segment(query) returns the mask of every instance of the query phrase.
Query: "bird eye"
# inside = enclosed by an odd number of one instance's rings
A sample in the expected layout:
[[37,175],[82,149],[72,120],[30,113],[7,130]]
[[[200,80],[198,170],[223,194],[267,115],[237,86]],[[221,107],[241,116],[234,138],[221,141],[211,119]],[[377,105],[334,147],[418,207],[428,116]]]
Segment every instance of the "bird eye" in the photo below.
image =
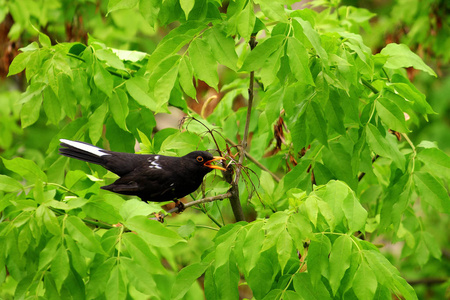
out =
[[201,163],[201,162],[205,161],[204,160],[202,156],[198,156],[196,159],[197,161]]

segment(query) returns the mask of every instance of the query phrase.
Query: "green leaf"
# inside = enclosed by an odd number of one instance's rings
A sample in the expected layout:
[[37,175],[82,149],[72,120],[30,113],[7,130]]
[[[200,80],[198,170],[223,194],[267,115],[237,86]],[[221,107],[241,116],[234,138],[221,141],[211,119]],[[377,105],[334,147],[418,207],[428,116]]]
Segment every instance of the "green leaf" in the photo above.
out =
[[92,114],[89,118],[88,124],[89,132],[89,136],[93,144],[96,144],[99,140],[103,133],[103,128],[104,120],[108,111],[108,106],[107,102],[103,102]]
[[429,149],[424,149],[418,153],[417,158],[424,163],[423,169],[428,171],[435,176],[446,178],[448,180],[450,180],[450,156],[445,153],[441,150],[436,148],[427,148]]
[[325,234],[317,236],[317,240],[312,240],[309,247],[307,257],[306,256],[308,271],[311,277],[311,281],[316,285],[320,280],[321,275],[328,273],[329,261],[328,257],[331,250],[331,243],[328,237]]
[[378,284],[376,277],[374,273],[365,260],[362,260],[360,265],[354,276],[353,281],[352,288],[358,299],[373,299],[376,291]]
[[196,99],[196,90],[193,83],[194,79],[194,77],[193,68],[191,64],[190,59],[188,56],[183,56],[181,60],[180,59],[179,70],[179,81],[182,88],[185,93],[189,96],[194,99]]
[[114,11],[122,9],[130,9],[135,7],[139,1],[140,0],[110,0],[108,3],[108,14]]
[[179,59],[177,62],[158,79],[155,85],[153,93],[155,100],[156,98],[160,106],[166,105],[169,100],[171,92],[174,87],[177,77],[179,66]]
[[39,90],[39,93],[33,93],[31,98],[26,102],[22,106],[20,114],[21,118],[21,128],[25,128],[33,124],[39,119],[39,115],[42,102],[43,101],[41,92]]
[[414,180],[416,187],[418,191],[421,196],[421,199],[425,201],[440,212],[450,213],[450,198],[448,192],[440,181],[437,180],[434,176],[429,173],[425,172],[414,172]]
[[105,253],[95,235],[92,230],[83,223],[80,218],[73,216],[69,216],[66,220],[66,226],[67,230],[73,239],[79,243],[82,247],[89,251],[97,253],[104,254]]
[[40,271],[47,267],[50,262],[54,259],[57,249],[60,244],[61,238],[60,236],[54,236],[47,242],[43,250],[40,251],[39,256],[39,263],[38,268]]
[[141,266],[140,261],[131,259],[127,257],[120,257],[120,265],[122,268],[123,272],[126,272],[129,283],[133,287],[140,292],[145,294],[146,296],[150,296],[150,299],[158,299],[158,289],[157,285],[155,281],[152,277],[148,270],[152,269],[145,269]]
[[235,40],[231,37],[227,37],[222,29],[217,26],[213,26],[213,28],[205,32],[204,37],[206,42],[208,43],[215,58],[219,63],[235,71],[237,70],[237,65],[238,57],[235,50]]
[[156,212],[160,212],[162,209],[158,204],[150,202],[151,203],[146,203],[142,201],[135,199],[131,199],[126,201],[125,201],[123,205],[121,206],[119,211],[121,216],[125,219],[125,220],[133,217],[138,215],[147,216],[151,214]]
[[263,243],[265,238],[265,234],[263,228],[264,222],[253,222],[251,225],[245,238],[244,244],[242,249],[242,253],[244,258],[244,270],[247,275],[255,265],[260,256]]
[[287,16],[284,9],[284,3],[280,1],[276,0],[255,0],[255,3],[259,4],[260,8],[266,17],[272,20],[277,21],[283,21],[287,22]]
[[399,151],[397,147],[394,147],[388,142],[386,137],[383,137],[377,127],[369,123],[368,122],[366,129],[366,133],[367,141],[370,147],[375,153],[387,158],[390,158],[393,162],[400,170],[405,171],[405,164],[406,160],[404,155]]
[[107,203],[102,199],[98,200],[90,201],[83,206],[83,210],[87,216],[93,219],[100,220],[110,224],[116,224],[123,221],[120,215],[116,210],[115,207]]
[[307,107],[306,114],[306,118],[308,126],[313,136],[315,136],[319,142],[321,142],[324,146],[328,146],[327,123],[324,118],[322,109],[315,101],[311,101]]
[[330,286],[335,296],[341,284],[343,278],[346,271],[350,266],[351,257],[352,253],[352,238],[346,235],[342,235],[335,240],[332,247],[330,255],[329,264],[329,278]]
[[219,82],[217,70],[217,64],[211,52],[209,45],[203,40],[198,38],[192,41],[188,49],[191,60],[192,65],[196,75],[198,79],[202,80],[212,87],[216,90],[218,90],[218,82]]
[[7,169],[16,173],[24,177],[28,181],[33,183],[38,180],[45,182],[47,181],[47,177],[43,171],[38,167],[34,161],[28,160],[20,157],[16,157],[15,159],[9,160],[2,158],[4,164]]
[[43,99],[44,97],[43,104],[44,110],[50,123],[57,125],[58,125],[62,117],[62,108],[58,98],[51,87],[49,86],[48,86],[44,89],[43,94]]
[[56,286],[59,292],[61,289],[61,287],[67,277],[68,277],[69,273],[69,260],[68,256],[67,251],[64,246],[60,246],[58,250],[56,252],[55,256],[52,261],[51,268],[51,272],[55,281]]
[[349,189],[349,193],[345,199],[344,199],[342,208],[346,217],[349,230],[350,233],[357,232],[355,231],[363,230],[365,226],[368,213],[362,206],[356,197],[353,191]]
[[254,24],[255,26],[256,17],[255,15],[252,1],[248,1],[246,6],[244,8],[239,14],[236,20],[237,24],[237,29],[241,37],[245,39],[247,41],[249,41],[250,37],[253,32]]
[[309,66],[309,56],[303,44],[294,37],[289,37],[288,40],[287,53],[289,60],[290,68],[294,75],[297,80],[302,83],[309,84],[315,87],[315,84],[310,71]]
[[122,300],[126,299],[127,295],[127,287],[125,283],[121,268],[119,264],[116,264],[112,269],[110,276],[107,282],[106,287],[105,293],[106,299],[117,300]]
[[386,286],[393,292],[398,295],[403,295],[404,298],[408,300],[411,299],[416,300],[417,296],[414,290],[407,282],[407,281],[400,276],[398,271],[380,252],[373,250],[362,250],[361,253],[367,261],[369,266],[373,271],[379,283]]
[[[100,49],[95,52],[96,57],[101,60],[105,62],[110,66],[116,69],[121,70],[126,70],[126,69],[122,60],[110,49]],[[111,2],[112,1],[108,2],[111,3]]]
[[87,298],[90,299],[98,298],[99,296],[104,294],[108,281],[107,279],[113,274],[111,272],[117,261],[117,257],[110,257],[110,258],[98,265],[92,268],[90,274],[90,280],[87,282],[86,287]]
[[204,263],[195,263],[183,268],[177,275],[171,293],[171,299],[174,300],[182,299],[187,292],[195,281],[205,272],[209,265]]
[[300,295],[301,299],[308,300],[322,300],[333,299],[330,295],[322,281],[314,282],[312,278],[311,274],[303,272],[295,274],[293,281],[295,291]]
[[95,62],[94,67],[94,82],[98,89],[104,93],[109,97],[113,96],[112,95],[113,84],[113,80],[112,76],[99,62]]
[[326,60],[328,59],[328,55],[324,48],[322,47],[321,42],[320,36],[317,31],[313,29],[313,28],[309,22],[297,17],[294,20],[300,24],[303,30],[303,33],[316,51],[317,55],[321,58]]
[[128,96],[122,89],[117,89],[113,91],[112,97],[108,98],[109,102],[109,107],[114,120],[119,127],[125,131],[128,131],[126,124],[126,118],[129,112],[128,103]]
[[129,253],[133,260],[138,262],[144,269],[152,273],[160,274],[164,274],[165,270],[161,263],[160,259],[156,256],[145,241],[139,236],[134,233],[125,233],[122,237],[123,242],[126,246]]
[[[32,54],[32,52],[22,52],[17,55],[12,62],[9,67],[8,73],[7,77],[17,74],[21,72],[25,69]],[[38,45],[36,44],[38,43],[34,42],[32,43]]]
[[195,2],[195,0],[180,0],[180,5],[183,10],[185,14],[186,20],[188,20],[188,16],[190,11],[191,11],[194,6]]
[[43,207],[43,221],[45,226],[50,233],[56,236],[62,235],[61,234],[61,229],[60,224],[54,212],[46,206],[41,206],[38,208]]
[[239,285],[240,276],[239,271],[237,267],[236,262],[234,255],[231,255],[229,260],[223,265],[216,269],[214,273],[214,280],[216,287],[218,295],[217,299],[230,300],[234,300],[239,298],[238,283]]
[[283,271],[288,261],[291,257],[293,252],[293,242],[291,237],[287,231],[285,230],[284,229],[278,237],[277,242],[277,247],[278,259],[282,273],[283,275]]
[[248,284],[252,290],[255,299],[261,299],[269,292],[274,281],[275,276],[277,272],[273,264],[276,263],[271,261],[267,254],[270,250],[263,253],[258,260],[254,268],[250,270],[249,274],[246,279],[247,279]]
[[8,176],[0,174],[0,191],[3,191],[8,193],[11,192],[17,192],[23,189],[23,186],[16,180]]
[[266,88],[269,86],[277,80],[277,74],[280,68],[281,62],[281,58],[284,54],[284,49],[285,48],[281,47],[278,49],[269,56],[265,61],[260,71],[261,80]]
[[377,99],[376,104],[377,112],[380,117],[385,124],[391,129],[400,132],[405,133],[410,132],[406,125],[405,115],[398,106],[397,104],[386,98],[381,97]]
[[412,67],[416,69],[424,71],[433,76],[437,77],[436,73],[428,66],[426,65],[420,57],[411,51],[407,45],[403,44],[390,43],[386,47],[382,49],[380,53],[389,57],[384,65],[384,66],[388,68],[395,69]]
[[166,228],[159,222],[154,220],[150,220],[144,216],[136,216],[131,218],[124,222],[125,226],[131,230],[135,231],[139,235],[148,243],[154,246],[159,247],[170,247],[180,242],[187,242],[183,239],[175,232]]
[[280,48],[281,44],[286,38],[284,35],[277,35],[267,39],[261,43],[256,46],[249,54],[244,61],[243,65],[239,71],[242,72],[248,72],[253,71],[261,67],[262,63],[274,52]]
[[73,85],[72,79],[64,73],[60,73],[58,76],[58,98],[60,101],[62,107],[69,118],[74,119],[76,114],[77,106],[77,101],[72,87]]
[[126,81],[126,87],[128,92],[134,100],[136,100],[139,104],[148,108],[154,112],[158,110],[158,106],[156,101],[149,96],[148,91],[148,84],[143,78],[139,77],[134,77]]

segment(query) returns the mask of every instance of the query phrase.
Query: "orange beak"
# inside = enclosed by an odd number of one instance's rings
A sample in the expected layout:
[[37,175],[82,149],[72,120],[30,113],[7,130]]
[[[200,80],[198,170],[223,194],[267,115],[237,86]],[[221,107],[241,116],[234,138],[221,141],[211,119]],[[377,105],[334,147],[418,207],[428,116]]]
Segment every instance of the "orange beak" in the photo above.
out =
[[226,171],[226,169],[222,167],[216,165],[210,164],[213,162],[219,160],[227,160],[223,157],[213,157],[213,159],[208,161],[206,161],[204,165],[207,167],[211,168],[212,169],[218,169],[224,171]]

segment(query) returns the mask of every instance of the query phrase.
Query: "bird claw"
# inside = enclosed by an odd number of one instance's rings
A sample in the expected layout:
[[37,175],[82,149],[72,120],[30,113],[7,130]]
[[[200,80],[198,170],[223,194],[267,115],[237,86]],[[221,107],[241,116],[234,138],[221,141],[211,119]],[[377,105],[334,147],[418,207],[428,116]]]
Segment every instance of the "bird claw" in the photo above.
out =
[[185,210],[185,206],[184,203],[179,200],[176,200],[175,203],[175,205],[178,209],[178,213],[180,213],[184,211]]
[[155,216],[156,220],[161,223],[164,223],[164,217],[166,217],[162,214],[156,213]]

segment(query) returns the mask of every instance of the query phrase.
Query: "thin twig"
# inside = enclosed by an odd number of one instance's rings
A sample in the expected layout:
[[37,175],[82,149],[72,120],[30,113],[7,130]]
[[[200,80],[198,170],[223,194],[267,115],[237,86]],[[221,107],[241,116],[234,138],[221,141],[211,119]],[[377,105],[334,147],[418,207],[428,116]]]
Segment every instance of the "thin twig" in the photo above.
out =
[[[185,204],[184,205],[185,210],[187,208],[198,204],[211,202],[228,198],[232,197],[231,196],[231,192],[226,192],[228,193],[218,195],[216,196],[208,197],[193,201],[192,201]],[[172,213],[180,211],[179,210],[178,206],[173,208],[166,212],[168,213]]]
[[[244,150],[244,155],[252,162],[261,169],[269,173],[276,182],[280,182],[281,179],[275,174],[262,164],[255,158],[248,153],[248,152]],[[228,138],[226,138],[226,142],[235,147],[237,146],[233,141]]]

